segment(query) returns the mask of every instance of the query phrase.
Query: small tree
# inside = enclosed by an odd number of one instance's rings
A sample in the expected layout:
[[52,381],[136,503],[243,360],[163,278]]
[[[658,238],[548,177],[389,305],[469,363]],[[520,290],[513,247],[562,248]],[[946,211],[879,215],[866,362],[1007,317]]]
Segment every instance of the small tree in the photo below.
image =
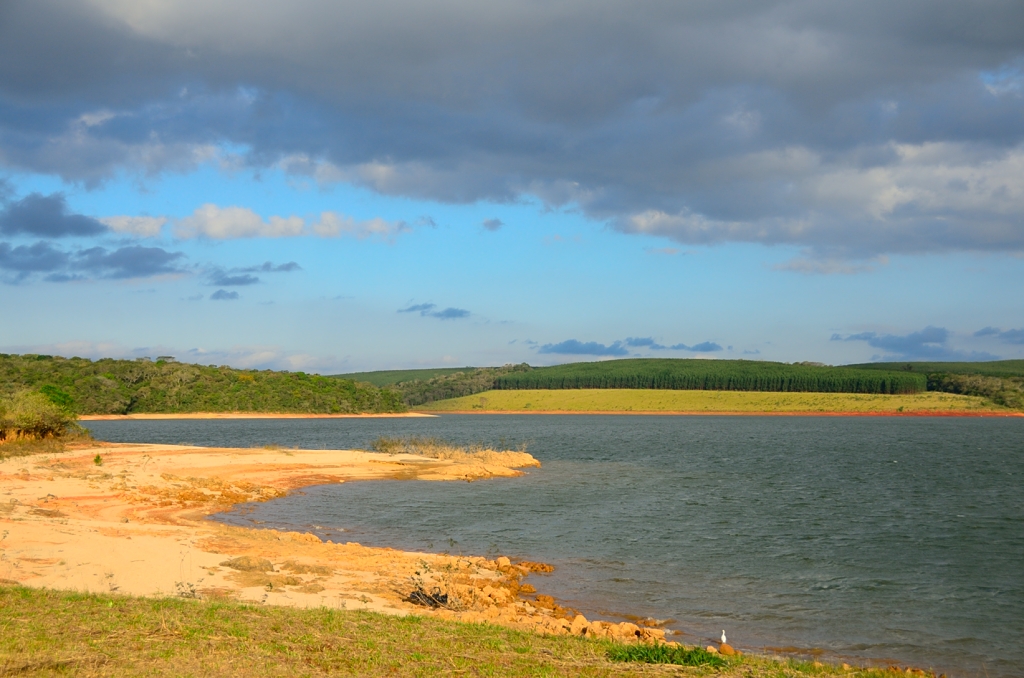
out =
[[76,428],[75,417],[69,410],[56,404],[46,395],[40,392],[22,391],[8,398],[0,399],[0,441],[20,439],[37,439],[59,437]]

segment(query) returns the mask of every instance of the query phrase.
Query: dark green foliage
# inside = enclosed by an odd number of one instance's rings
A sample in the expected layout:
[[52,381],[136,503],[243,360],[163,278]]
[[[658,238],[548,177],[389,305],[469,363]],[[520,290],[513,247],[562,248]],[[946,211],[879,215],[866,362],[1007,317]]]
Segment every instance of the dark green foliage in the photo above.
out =
[[533,368],[525,364],[507,365],[496,368],[479,368],[442,375],[423,381],[417,380],[398,384],[397,388],[402,394],[405,403],[410,406],[414,406],[436,401],[476,394],[495,388],[496,380],[504,375],[516,374],[530,371]]
[[18,440],[36,440],[60,437],[71,431],[76,430],[75,415],[67,409],[54,404],[48,396],[38,391],[21,390],[12,394],[0,396],[0,442]]
[[616,645],[608,650],[607,655],[612,661],[658,664],[670,664],[686,666],[700,666],[717,667],[724,666],[726,662],[723,658],[700,647],[690,649],[662,644],[636,644],[632,645]]
[[1020,377],[1012,378],[1004,378],[974,374],[952,374],[934,373],[928,375],[928,386],[929,390],[951,393],[984,397],[1001,406],[1018,409],[1024,409],[1024,378]]
[[226,366],[214,367],[165,361],[156,363],[146,360],[89,359],[34,356],[0,355],[0,398],[27,389],[43,392],[47,403],[60,410],[72,410],[77,414],[173,413],[208,412],[350,413],[367,412],[400,412],[406,409],[398,392],[348,380],[296,373],[232,369]]
[[349,379],[358,382],[369,383],[379,387],[391,386],[412,381],[426,381],[439,376],[449,375],[461,372],[472,372],[478,368],[468,367],[401,370],[390,370],[329,375],[335,378]]
[[737,390],[741,391],[900,394],[918,393],[926,390],[927,383],[924,375],[908,372],[886,372],[838,367],[735,360],[649,359],[628,359],[601,362],[575,363],[501,375],[495,381],[495,389],[590,389],[599,388],[695,390]]
[[927,374],[969,374],[1002,377],[1019,377],[1024,378],[1024,360],[1002,360],[998,361],[972,362],[893,362],[858,364],[847,366],[852,368],[891,371],[903,371]]
[[928,390],[983,397],[1001,406],[1024,410],[1024,359],[981,362],[932,362],[876,363],[851,366],[862,369],[884,370],[898,369],[907,372],[927,375]]

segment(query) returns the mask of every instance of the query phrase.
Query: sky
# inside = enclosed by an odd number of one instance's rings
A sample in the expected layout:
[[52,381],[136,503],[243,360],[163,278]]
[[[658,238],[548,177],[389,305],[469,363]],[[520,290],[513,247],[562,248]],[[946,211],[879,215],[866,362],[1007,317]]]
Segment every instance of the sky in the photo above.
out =
[[0,351],[100,358],[174,356],[181,361],[324,373],[529,362],[533,365],[632,357],[745,359],[842,364],[871,361],[1024,359],[1024,5],[1017,0],[864,0],[854,3],[757,0],[491,0],[358,0],[14,0],[0,3]]

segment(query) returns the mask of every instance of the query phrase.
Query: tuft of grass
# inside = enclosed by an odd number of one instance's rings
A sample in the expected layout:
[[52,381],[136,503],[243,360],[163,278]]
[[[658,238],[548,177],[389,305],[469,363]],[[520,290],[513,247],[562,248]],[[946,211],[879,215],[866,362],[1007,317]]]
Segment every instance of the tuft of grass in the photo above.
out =
[[663,644],[637,644],[633,645],[617,645],[610,648],[607,653],[609,659],[620,662],[631,662],[653,664],[669,664],[698,667],[720,667],[725,666],[726,662],[723,658],[702,648],[698,647],[688,649],[680,646],[671,646]]
[[393,437],[381,436],[371,442],[370,448],[374,451],[389,454],[408,454],[441,460],[464,461],[476,461],[512,467],[539,465],[526,451],[526,444],[521,445],[515,450],[497,450],[478,443],[466,445],[457,445],[435,437]]
[[102,466],[103,464],[103,460],[101,455],[100,454],[96,454],[93,460],[93,463],[97,466]]

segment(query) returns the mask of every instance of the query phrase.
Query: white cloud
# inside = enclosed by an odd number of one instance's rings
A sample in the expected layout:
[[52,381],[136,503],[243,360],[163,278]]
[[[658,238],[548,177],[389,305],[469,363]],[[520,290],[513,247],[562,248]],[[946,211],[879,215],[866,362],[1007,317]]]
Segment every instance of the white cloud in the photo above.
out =
[[165,217],[131,216],[109,216],[98,220],[115,232],[147,237],[154,237],[159,235],[162,228],[169,220]]
[[363,221],[358,221],[351,217],[334,212],[323,212],[318,222],[312,224],[312,232],[322,237],[337,237],[343,235],[347,235],[362,239],[376,236],[385,240],[392,240],[397,234],[411,230],[404,221],[390,222],[380,218],[375,218]]
[[[920,253],[962,249],[1012,251],[1024,248],[1024,145],[1007,150],[956,142],[933,142],[918,144],[883,144],[828,158],[803,147],[760,152],[719,161],[701,169],[709,181],[728,176],[745,183],[753,194],[775,195],[780,205],[790,204],[789,216],[780,208],[774,216],[725,220],[686,210],[675,213],[652,209],[621,219],[616,225],[620,231],[663,236],[683,243],[749,242],[803,245],[819,260],[810,267],[818,271],[851,272],[857,268],[836,265],[836,258],[872,259],[883,253]],[[799,260],[783,266],[790,270],[809,270],[807,261]]]
[[201,206],[189,217],[179,220],[175,225],[175,234],[180,238],[206,237],[216,239],[228,239],[252,237],[282,237],[303,235],[305,223],[303,219],[297,216],[285,217],[272,216],[266,220],[248,208],[232,206],[222,208],[210,203]]
[[404,221],[390,221],[380,218],[358,220],[350,216],[331,211],[322,212],[318,220],[313,223],[299,216],[271,216],[265,219],[249,208],[234,206],[222,207],[212,204],[203,204],[190,216],[176,221],[174,228],[175,235],[180,238],[204,237],[221,240],[259,237],[270,238],[306,236],[333,237],[347,236],[363,239],[374,237],[391,242],[398,234],[412,230]]
[[16,354],[39,354],[87,358],[93,360],[104,358],[126,359],[153,358],[166,355],[176,357],[180,362],[207,365],[226,365],[240,369],[268,369],[330,374],[343,372],[350,367],[345,359],[339,359],[333,356],[316,356],[308,353],[287,351],[277,346],[250,346],[238,345],[223,349],[205,349],[201,348],[183,349],[160,345],[137,347],[129,347],[116,342],[70,341],[61,343],[13,345],[0,346],[2,352]]

